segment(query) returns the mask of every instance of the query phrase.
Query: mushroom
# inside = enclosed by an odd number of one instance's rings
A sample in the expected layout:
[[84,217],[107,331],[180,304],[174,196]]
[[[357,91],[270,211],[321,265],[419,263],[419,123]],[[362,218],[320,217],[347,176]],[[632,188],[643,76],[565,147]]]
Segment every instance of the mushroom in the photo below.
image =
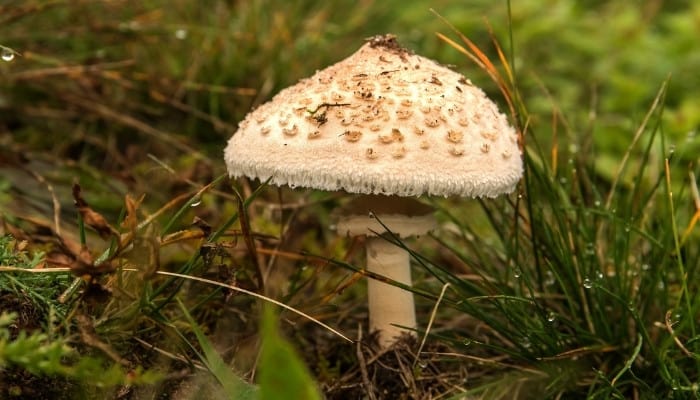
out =
[[[386,227],[400,237],[421,235],[436,226],[431,211],[413,199],[400,199],[424,195],[478,197],[494,197],[514,190],[523,170],[517,134],[497,107],[483,92],[462,75],[401,47],[393,35],[371,37],[359,50],[347,58],[281,91],[273,99],[247,114],[225,149],[225,160],[230,177],[246,176],[275,184],[345,192],[374,197],[356,199],[338,222],[339,233],[353,235],[367,235],[367,269],[406,285],[411,285],[408,253],[381,237]],[[381,344],[388,347],[402,331],[396,327],[416,327],[412,293],[385,283],[369,281],[370,330],[379,330]],[[385,293],[390,300],[378,300]]]

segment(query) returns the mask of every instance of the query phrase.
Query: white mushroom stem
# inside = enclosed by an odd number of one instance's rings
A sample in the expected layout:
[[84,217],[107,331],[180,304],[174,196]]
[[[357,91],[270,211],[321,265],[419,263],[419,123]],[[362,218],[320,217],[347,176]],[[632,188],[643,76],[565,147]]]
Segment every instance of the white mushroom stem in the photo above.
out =
[[[409,332],[405,328],[412,329],[416,328],[416,319],[413,294],[405,289],[375,279],[368,279],[369,320],[370,332],[379,331],[379,343],[381,347],[389,347],[402,333]],[[374,273],[408,286],[412,285],[409,257],[408,251],[401,248],[380,237],[368,237],[366,241],[367,263],[367,271]]]
[[[351,236],[366,236],[367,270],[377,275],[408,286],[412,286],[409,255],[407,251],[382,237],[377,237],[389,231],[400,238],[420,236],[435,228],[436,224],[432,207],[423,204],[413,198],[404,198],[392,196],[367,195],[357,197],[345,206],[336,228],[340,234]],[[378,279],[370,278],[368,284],[369,318],[370,332],[378,331],[378,340],[381,347],[390,347],[402,333],[409,333],[417,327],[413,294],[409,291]]]

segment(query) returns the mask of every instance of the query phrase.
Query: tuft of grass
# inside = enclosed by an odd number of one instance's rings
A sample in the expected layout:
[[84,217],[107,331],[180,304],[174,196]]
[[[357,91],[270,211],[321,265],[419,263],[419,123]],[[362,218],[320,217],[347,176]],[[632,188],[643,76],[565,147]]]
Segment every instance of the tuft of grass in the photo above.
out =
[[[640,125],[629,132],[630,144],[614,174],[602,176],[596,168],[596,153],[577,150],[585,147],[584,140],[567,131],[548,148],[541,146],[539,138],[557,132],[528,113],[528,100],[518,93],[508,65],[504,79],[490,63],[480,62],[495,77],[518,113],[513,116],[525,138],[524,157],[527,171],[517,195],[501,201],[479,201],[478,218],[443,208],[443,216],[456,228],[454,234],[434,237],[456,260],[452,269],[414,253],[429,274],[441,284],[450,283],[450,289],[441,303],[469,319],[456,327],[452,321],[435,335],[480,364],[473,366],[481,373],[464,392],[482,398],[529,398],[533,392],[544,398],[686,398],[699,396],[700,364],[697,329],[700,301],[693,294],[699,286],[700,242],[689,242],[698,215],[697,182],[686,179],[677,182],[673,177],[696,176],[698,165],[679,163],[663,131],[663,114],[668,82],[663,82]],[[480,53],[457,47],[483,62]],[[598,130],[598,119],[591,120],[592,129]],[[456,268],[468,276],[453,273]],[[554,114],[555,125],[561,116]]]

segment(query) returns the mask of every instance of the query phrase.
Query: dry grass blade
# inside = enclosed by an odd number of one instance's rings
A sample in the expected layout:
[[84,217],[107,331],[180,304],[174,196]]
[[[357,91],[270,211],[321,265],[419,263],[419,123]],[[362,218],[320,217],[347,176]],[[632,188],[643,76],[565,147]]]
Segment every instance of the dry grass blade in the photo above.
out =
[[[508,104],[512,117],[516,116],[512,93],[506,81],[495,66],[484,52],[472,41],[462,33],[441,15],[436,13],[436,15],[452,29],[469,48],[469,51],[462,46],[440,33],[436,33],[438,37],[465,55],[477,64],[481,69],[485,71],[498,86]],[[503,65],[507,66],[508,64],[495,38],[492,33],[491,37],[496,45],[496,48]],[[511,79],[513,78],[512,71],[509,67],[504,67]]]
[[[328,325],[318,320],[303,312],[274,299],[268,297],[233,285],[229,285],[216,281],[198,277],[177,273],[162,271],[156,271],[156,274],[161,275],[174,277],[196,281],[232,290],[269,302],[303,317],[317,324],[343,339],[353,344],[353,341]],[[124,268],[123,271],[134,272],[140,272],[136,269]]]
[[[14,81],[27,80],[37,80],[49,77],[58,76],[74,76],[89,73],[101,72],[112,69],[129,67],[135,64],[135,60],[125,60],[121,61],[86,65],[74,65],[35,69],[22,71],[7,75],[7,79]],[[24,54],[24,58],[31,59],[34,53],[28,52]]]
[[[451,28],[468,47],[467,49],[440,33],[436,33],[438,37],[460,52],[465,55],[471,60],[480,68],[487,73],[494,83],[496,83],[506,102],[512,119],[516,127],[518,138],[518,143],[522,150],[524,146],[524,141],[523,136],[526,129],[517,123],[518,119],[518,114],[515,105],[515,98],[517,94],[513,88],[515,87],[515,76],[496,37],[489,24],[487,23],[490,37],[498,55],[499,60],[505,71],[507,77],[507,81],[486,54],[473,42],[442,16],[433,10],[432,11],[446,24]],[[524,106],[521,101],[520,106]]]
[[671,319],[672,311],[670,310],[665,313],[665,326],[667,330],[673,339],[676,344],[686,356],[693,358],[698,359],[700,358],[685,347],[676,334],[673,328],[674,324]]
[[422,339],[413,362],[414,369],[418,362],[422,349],[423,349],[429,333],[432,327],[435,317],[436,317],[438,308],[442,300],[447,289],[450,285],[450,283],[445,283],[442,288],[441,292],[435,304],[431,313],[429,321]]
[[92,100],[79,97],[73,95],[66,96],[66,101],[79,106],[104,118],[134,129],[168,144],[181,151],[208,163],[208,159],[200,152],[179,140],[183,136],[160,130],[134,117],[116,111],[106,105],[97,103]]
[[686,242],[694,228],[700,218],[700,191],[699,191],[695,175],[693,171],[689,171],[689,179],[691,192],[693,199],[695,211],[688,225],[684,231],[681,238],[680,243],[682,244],[686,243]]

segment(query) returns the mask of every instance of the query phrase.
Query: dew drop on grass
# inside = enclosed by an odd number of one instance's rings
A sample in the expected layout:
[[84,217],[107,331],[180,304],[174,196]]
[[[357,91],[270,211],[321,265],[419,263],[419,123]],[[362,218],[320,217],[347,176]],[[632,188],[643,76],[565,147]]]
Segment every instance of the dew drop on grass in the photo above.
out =
[[545,286],[551,286],[555,284],[556,282],[555,277],[552,271],[546,271],[545,276],[545,280],[544,282]]
[[556,321],[556,314],[552,311],[550,311],[547,315],[547,321],[551,323]]
[[463,345],[466,346],[470,346],[472,344],[472,340],[468,338],[465,338],[462,342]]
[[190,207],[195,207],[199,206],[202,202],[201,198],[197,197],[198,198],[193,199],[190,205]]
[[591,242],[588,242],[585,247],[585,254],[587,255],[591,255],[591,256],[595,254],[595,244]]
[[602,280],[604,279],[604,275],[603,272],[599,271],[598,271],[596,275],[596,277],[598,280]]
[[13,60],[14,60],[15,56],[14,52],[12,50],[5,48],[3,48],[1,52],[1,57],[3,61],[9,62]]
[[650,265],[645,263],[644,265],[643,263],[641,267],[643,271],[647,271],[650,270],[651,266]]
[[594,204],[596,208],[597,207],[600,207],[601,205],[601,204],[600,200],[595,200]]
[[513,274],[515,278],[520,278],[522,276],[522,272],[520,268],[516,267],[513,270]]
[[181,29],[177,29],[174,34],[177,39],[182,40],[186,39],[188,35],[188,31],[186,29],[180,28]]
[[528,337],[524,337],[521,342],[521,346],[526,349],[529,349],[531,346],[531,342],[529,338]]
[[674,313],[670,321],[673,325],[680,323],[682,319],[682,314],[678,312],[676,313]]
[[585,278],[583,281],[583,287],[587,289],[589,289],[593,287],[593,281],[589,278]]

